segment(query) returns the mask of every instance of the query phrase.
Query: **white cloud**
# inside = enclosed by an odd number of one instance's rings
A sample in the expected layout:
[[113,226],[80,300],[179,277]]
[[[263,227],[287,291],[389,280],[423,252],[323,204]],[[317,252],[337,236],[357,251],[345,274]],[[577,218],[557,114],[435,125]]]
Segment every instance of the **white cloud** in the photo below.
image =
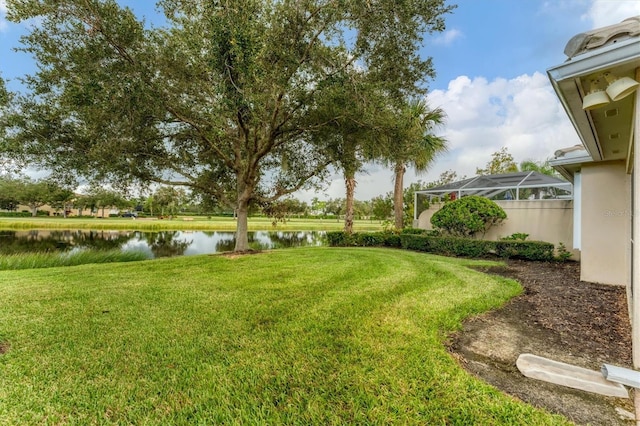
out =
[[452,169],[463,175],[474,175],[476,167],[485,165],[489,160],[492,153],[506,146],[517,162],[527,159],[543,160],[549,157],[559,148],[573,145],[579,142],[574,130],[550,85],[546,76],[537,72],[532,75],[524,75],[508,80],[499,78],[490,82],[483,78],[470,78],[463,75],[450,82],[447,90],[436,90],[429,95],[428,100],[433,107],[442,107],[448,114],[447,126],[444,136],[449,140],[450,152],[435,165],[430,177],[435,179],[443,170]]
[[593,29],[598,28],[619,23],[627,18],[640,15],[640,2],[636,0],[593,0],[591,4],[583,18],[591,22]]
[[447,30],[442,34],[434,38],[433,43],[439,45],[449,46],[456,40],[465,36],[460,30],[453,28],[455,29]]

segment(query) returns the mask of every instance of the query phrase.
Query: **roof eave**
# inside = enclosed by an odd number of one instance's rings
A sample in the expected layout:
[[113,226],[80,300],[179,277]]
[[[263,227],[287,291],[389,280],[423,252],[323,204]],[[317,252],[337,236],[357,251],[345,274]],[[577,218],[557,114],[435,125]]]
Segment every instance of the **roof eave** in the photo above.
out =
[[580,78],[598,72],[603,71],[640,60],[640,37],[634,37],[629,39],[620,41],[576,56],[559,65],[548,69],[547,73],[553,87],[561,103],[587,151],[595,161],[603,160],[602,148],[593,121],[589,112],[582,109],[583,94],[581,90]]

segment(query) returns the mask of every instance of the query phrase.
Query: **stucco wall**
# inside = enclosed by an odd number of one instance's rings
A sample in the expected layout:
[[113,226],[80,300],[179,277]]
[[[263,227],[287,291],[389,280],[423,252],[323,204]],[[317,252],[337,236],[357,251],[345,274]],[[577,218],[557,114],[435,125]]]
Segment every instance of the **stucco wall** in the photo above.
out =
[[[525,233],[529,234],[528,240],[534,240],[550,242],[557,246],[560,242],[564,243],[565,247],[573,253],[572,259],[576,260],[580,259],[580,251],[572,250],[573,244],[573,200],[524,200],[516,201],[501,200],[496,202],[506,211],[507,219],[502,224],[491,229],[485,234],[484,239],[495,240],[516,233]],[[442,206],[437,204],[421,213],[418,222],[418,227],[424,229],[433,229],[430,222],[431,216]]]
[[626,171],[624,162],[610,162],[582,166],[582,221],[581,225],[582,239],[582,245],[581,280],[608,284],[625,285],[629,284],[629,273],[631,258],[630,248],[631,228],[631,180]]

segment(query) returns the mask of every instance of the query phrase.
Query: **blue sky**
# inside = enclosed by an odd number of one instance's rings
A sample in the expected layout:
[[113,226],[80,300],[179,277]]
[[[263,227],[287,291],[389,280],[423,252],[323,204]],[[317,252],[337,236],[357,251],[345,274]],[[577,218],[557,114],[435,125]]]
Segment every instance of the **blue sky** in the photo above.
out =
[[[426,36],[422,54],[433,57],[437,76],[429,85],[430,92],[427,98],[431,106],[443,108],[448,116],[447,125],[438,132],[449,140],[449,152],[439,157],[428,174],[418,177],[410,170],[404,184],[420,179],[424,181],[435,180],[444,170],[456,170],[459,175],[473,175],[477,166],[484,166],[491,154],[505,146],[518,162],[526,159],[543,160],[551,156],[556,149],[580,143],[546,78],[545,70],[566,60],[563,51],[568,40],[578,33],[617,23],[628,17],[640,14],[640,0],[459,0],[450,2],[459,5],[446,19],[446,32]],[[0,0],[0,72],[5,79],[14,79],[35,68],[28,55],[12,52],[27,27],[6,22],[6,0]],[[372,164],[358,179],[356,198],[364,200],[392,190],[392,172]],[[136,14],[154,18],[154,2],[143,0],[118,0],[122,4],[131,7]],[[337,175],[325,192],[325,197],[343,197],[344,191],[341,178]],[[306,200],[318,194],[300,194]],[[9,87],[18,88],[15,81]]]

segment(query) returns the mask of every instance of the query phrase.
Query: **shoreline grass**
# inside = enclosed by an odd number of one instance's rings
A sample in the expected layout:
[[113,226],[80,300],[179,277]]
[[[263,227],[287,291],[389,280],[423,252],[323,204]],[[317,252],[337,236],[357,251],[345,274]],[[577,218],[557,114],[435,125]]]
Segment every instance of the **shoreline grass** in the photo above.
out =
[[[137,219],[125,218],[56,218],[46,217],[24,218],[10,218],[0,217],[0,230],[55,229],[127,230],[153,231],[168,230],[201,230],[236,231],[236,221],[232,218],[213,217],[210,219],[202,217],[178,217],[170,220],[166,219],[146,218]],[[273,227],[271,219],[262,217],[249,218],[248,231],[325,231],[342,230],[345,222],[335,219],[291,219],[284,223],[278,223]],[[382,231],[382,225],[380,221],[356,220],[353,227],[356,232],[367,231]]]
[[149,255],[140,251],[124,251],[119,250],[82,250],[70,252],[43,252],[0,255],[0,271],[7,270],[35,269],[68,266],[75,266],[89,264],[115,263],[140,261],[150,259]]
[[444,258],[401,250],[323,247],[280,250],[245,256],[193,256],[132,263],[0,272],[0,346],[6,349],[0,357],[0,424],[440,424],[543,425],[570,424],[564,417],[554,416],[507,396],[467,374],[448,353],[443,342],[467,317],[501,305],[522,290],[515,281],[483,274],[466,266],[495,263]]

